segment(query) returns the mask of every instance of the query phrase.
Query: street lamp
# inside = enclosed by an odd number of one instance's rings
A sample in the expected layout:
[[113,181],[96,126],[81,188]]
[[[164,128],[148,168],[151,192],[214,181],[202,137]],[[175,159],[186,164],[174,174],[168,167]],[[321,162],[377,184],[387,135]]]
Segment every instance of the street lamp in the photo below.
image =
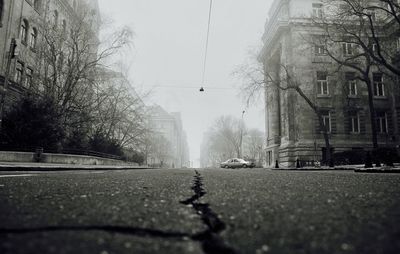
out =
[[243,110],[242,113],[241,117],[240,132],[240,136],[239,151],[239,157],[242,158],[242,148],[243,132],[243,127],[244,123],[243,118],[244,118],[245,110]]

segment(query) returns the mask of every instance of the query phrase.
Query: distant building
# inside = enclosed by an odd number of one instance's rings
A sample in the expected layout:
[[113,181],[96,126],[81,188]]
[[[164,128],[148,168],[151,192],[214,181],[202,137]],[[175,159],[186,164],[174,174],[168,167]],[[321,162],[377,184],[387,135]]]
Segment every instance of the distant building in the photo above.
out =
[[[150,124],[151,131],[156,135],[159,134],[169,143],[165,148],[166,149],[170,148],[172,150],[156,153],[152,153],[148,155],[148,164],[156,164],[165,167],[179,168],[186,167],[190,167],[189,149],[186,134],[183,128],[180,113],[169,113],[159,106],[157,105],[149,108]],[[154,144],[157,146],[162,146],[162,144]]]
[[[352,79],[354,70],[343,68],[337,73],[333,72],[332,60],[324,54],[323,47],[311,46],[306,43],[305,38],[321,35],[321,31],[312,24],[311,17],[318,17],[324,13],[324,1],[314,0],[275,0],[270,10],[263,37],[264,46],[259,55],[259,60],[276,80],[284,80],[286,74],[282,66],[292,66],[293,75],[301,80],[304,93],[322,109],[324,123],[328,129],[332,146],[335,152],[349,150],[372,149],[371,132],[371,125],[368,104],[368,95],[366,87],[361,81]],[[277,160],[282,165],[293,166],[296,160],[324,160],[326,153],[325,145],[316,115],[303,99],[293,90],[281,90],[273,85],[267,85],[265,91],[265,108],[266,162],[267,166],[273,166]],[[375,88],[374,104],[376,109],[376,118],[379,145],[385,147],[393,147],[399,143],[400,111],[399,84],[395,84],[374,66],[371,73]],[[349,54],[351,45],[343,45],[343,49]],[[343,89],[346,85],[350,89]],[[328,65],[328,72],[332,74],[325,72]],[[383,0],[377,3],[382,4]]]

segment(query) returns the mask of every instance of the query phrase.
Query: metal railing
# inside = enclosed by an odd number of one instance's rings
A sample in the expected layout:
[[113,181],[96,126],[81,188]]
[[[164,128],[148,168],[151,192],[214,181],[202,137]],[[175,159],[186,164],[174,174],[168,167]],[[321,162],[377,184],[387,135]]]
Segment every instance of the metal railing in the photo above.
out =
[[63,149],[59,150],[53,149],[48,149],[40,147],[20,147],[10,146],[0,145],[0,151],[21,152],[34,152],[34,153],[39,149],[43,149],[43,153],[63,154],[76,155],[90,156],[117,160],[123,160],[125,159],[121,156],[110,154],[94,151],[90,150],[76,149]]

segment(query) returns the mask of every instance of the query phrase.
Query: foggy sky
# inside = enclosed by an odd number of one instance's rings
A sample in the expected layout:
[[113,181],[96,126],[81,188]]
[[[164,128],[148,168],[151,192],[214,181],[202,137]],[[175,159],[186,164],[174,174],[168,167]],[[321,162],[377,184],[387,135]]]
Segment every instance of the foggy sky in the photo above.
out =
[[202,81],[203,66],[208,17],[209,0],[99,0],[101,12],[115,21],[116,25],[127,25],[133,28],[135,35],[131,59],[130,78],[139,90],[153,90],[152,95],[144,101],[149,105],[156,103],[170,112],[181,112],[184,129],[187,133],[191,159],[195,166],[199,166],[200,148],[203,133],[212,125],[215,118],[222,115],[232,115],[240,118],[242,111],[247,110],[244,118],[248,127],[257,128],[264,131],[264,112],[262,106],[262,102],[247,109],[242,99],[238,97],[240,81],[232,75],[233,70],[247,59],[249,49],[254,48],[261,45],[261,38],[269,7],[273,0],[214,0],[213,4],[209,43],[209,48],[205,82],[205,93],[198,92]]

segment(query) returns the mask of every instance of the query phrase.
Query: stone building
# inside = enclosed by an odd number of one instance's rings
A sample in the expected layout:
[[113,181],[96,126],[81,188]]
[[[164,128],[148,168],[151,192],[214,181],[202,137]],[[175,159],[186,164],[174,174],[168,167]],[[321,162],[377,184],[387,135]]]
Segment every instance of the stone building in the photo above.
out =
[[[27,89],[34,85],[36,75],[42,67],[40,59],[38,47],[42,39],[40,28],[47,23],[52,24],[55,30],[59,30],[68,31],[69,25],[75,22],[77,14],[84,8],[90,8],[91,22],[90,21],[91,29],[95,35],[93,38],[98,41],[98,36],[100,20],[100,14],[97,0],[4,0],[0,0],[0,86],[4,87],[4,82],[7,68],[9,68],[9,81],[6,93],[6,103],[14,98]],[[16,39],[16,56],[9,63],[8,58],[12,39]],[[97,54],[97,43],[92,42],[93,48],[90,50],[93,55]]]
[[[265,71],[275,79],[283,82],[287,77],[287,69],[300,82],[301,88],[307,97],[321,109],[323,121],[328,130],[331,144],[335,152],[349,150],[372,149],[371,135],[371,124],[368,103],[368,92],[365,84],[359,80],[354,79],[354,70],[343,68],[338,71],[332,59],[324,53],[324,48],[309,43],[305,38],[322,35],[322,31],[312,23],[312,19],[324,14],[324,1],[314,0],[274,0],[269,13],[269,19],[266,23],[263,38],[263,48],[259,55],[259,61],[263,63]],[[274,166],[276,161],[285,166],[293,166],[297,159],[308,161],[323,160],[326,155],[326,150],[323,137],[316,114],[306,102],[295,90],[281,90],[275,85],[268,83],[265,89],[265,115],[266,147],[266,166]],[[399,144],[400,104],[399,99],[399,85],[381,71],[374,65],[371,70],[371,80],[373,80],[378,142],[380,147],[393,147]],[[342,54],[351,53],[351,44],[338,45]]]
[[[148,156],[148,164],[159,165],[165,167],[179,168],[186,167],[190,167],[189,149],[186,134],[183,128],[180,113],[177,112],[169,113],[160,106],[157,105],[150,107],[149,111],[151,131],[157,136],[159,133],[168,143],[168,145],[164,147],[161,141],[156,144],[157,148],[161,148],[165,151],[151,152]],[[168,149],[168,151],[164,150]]]

